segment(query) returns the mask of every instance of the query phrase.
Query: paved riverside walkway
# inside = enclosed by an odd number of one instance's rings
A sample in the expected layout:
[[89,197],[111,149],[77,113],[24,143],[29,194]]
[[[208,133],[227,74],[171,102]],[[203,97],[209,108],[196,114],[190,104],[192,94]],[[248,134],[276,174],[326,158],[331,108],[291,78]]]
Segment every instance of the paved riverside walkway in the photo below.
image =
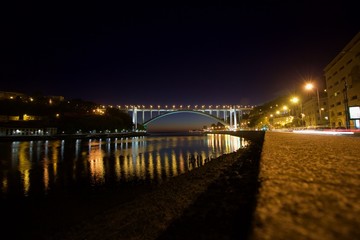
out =
[[360,137],[340,136],[330,136],[274,132],[266,132],[261,158],[259,179],[261,183],[255,215],[253,234],[251,238],[255,240],[303,239],[326,240],[360,239]]

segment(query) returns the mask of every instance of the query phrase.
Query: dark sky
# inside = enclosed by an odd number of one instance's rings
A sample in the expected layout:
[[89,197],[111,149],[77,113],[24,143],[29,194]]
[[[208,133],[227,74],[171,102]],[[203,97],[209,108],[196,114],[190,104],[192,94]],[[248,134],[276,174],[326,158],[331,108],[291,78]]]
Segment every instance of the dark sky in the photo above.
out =
[[197,5],[148,5],[142,5],[140,1],[133,5],[88,5],[69,5],[51,4],[3,6],[1,16],[1,91],[19,91],[28,93],[41,92],[46,95],[62,95],[68,98],[80,98],[103,104],[260,104],[283,94],[296,91],[307,77],[321,81],[324,68],[358,32],[360,24],[358,8],[350,1],[313,1],[242,1],[237,5],[230,5],[220,2]]

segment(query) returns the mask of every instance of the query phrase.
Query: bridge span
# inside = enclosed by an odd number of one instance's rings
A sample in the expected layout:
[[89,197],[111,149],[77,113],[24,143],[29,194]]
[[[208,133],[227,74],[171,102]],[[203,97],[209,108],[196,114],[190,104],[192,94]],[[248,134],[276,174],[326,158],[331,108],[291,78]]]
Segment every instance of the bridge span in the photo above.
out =
[[242,118],[243,113],[248,113],[255,107],[248,105],[147,105],[149,106],[141,105],[123,105],[118,108],[127,112],[131,115],[135,131],[138,127],[138,124],[142,124],[145,128],[149,124],[161,118],[172,114],[188,112],[203,115],[213,119],[221,123],[225,126],[230,130],[234,130],[238,129],[238,123]]

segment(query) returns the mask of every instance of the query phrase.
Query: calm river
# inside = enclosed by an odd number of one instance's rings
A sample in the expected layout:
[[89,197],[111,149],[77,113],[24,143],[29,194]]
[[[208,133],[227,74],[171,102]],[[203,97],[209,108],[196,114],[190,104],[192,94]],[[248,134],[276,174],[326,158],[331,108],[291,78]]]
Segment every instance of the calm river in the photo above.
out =
[[7,142],[0,142],[0,199],[41,198],[45,196],[54,194],[58,195],[71,189],[118,187],[136,183],[156,183],[177,175],[182,174],[195,168],[200,167],[210,160],[223,154],[232,152],[247,145],[246,141],[242,138],[228,135],[210,134],[208,135],[178,136],[151,136],[124,138],[62,140]]

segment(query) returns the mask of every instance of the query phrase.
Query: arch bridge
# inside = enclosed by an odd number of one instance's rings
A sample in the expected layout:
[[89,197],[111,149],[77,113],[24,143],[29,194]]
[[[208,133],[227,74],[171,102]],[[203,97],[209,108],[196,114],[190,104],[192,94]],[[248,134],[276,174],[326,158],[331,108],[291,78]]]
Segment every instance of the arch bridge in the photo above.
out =
[[197,114],[209,117],[221,123],[225,126],[230,130],[234,130],[238,129],[238,121],[242,119],[242,115],[245,113],[249,113],[254,107],[249,105],[162,105],[147,105],[149,106],[141,105],[123,105],[118,108],[125,111],[132,116],[132,120],[134,125],[134,130],[136,130],[139,123],[145,127],[152,122],[163,117],[174,114],[188,112]]

